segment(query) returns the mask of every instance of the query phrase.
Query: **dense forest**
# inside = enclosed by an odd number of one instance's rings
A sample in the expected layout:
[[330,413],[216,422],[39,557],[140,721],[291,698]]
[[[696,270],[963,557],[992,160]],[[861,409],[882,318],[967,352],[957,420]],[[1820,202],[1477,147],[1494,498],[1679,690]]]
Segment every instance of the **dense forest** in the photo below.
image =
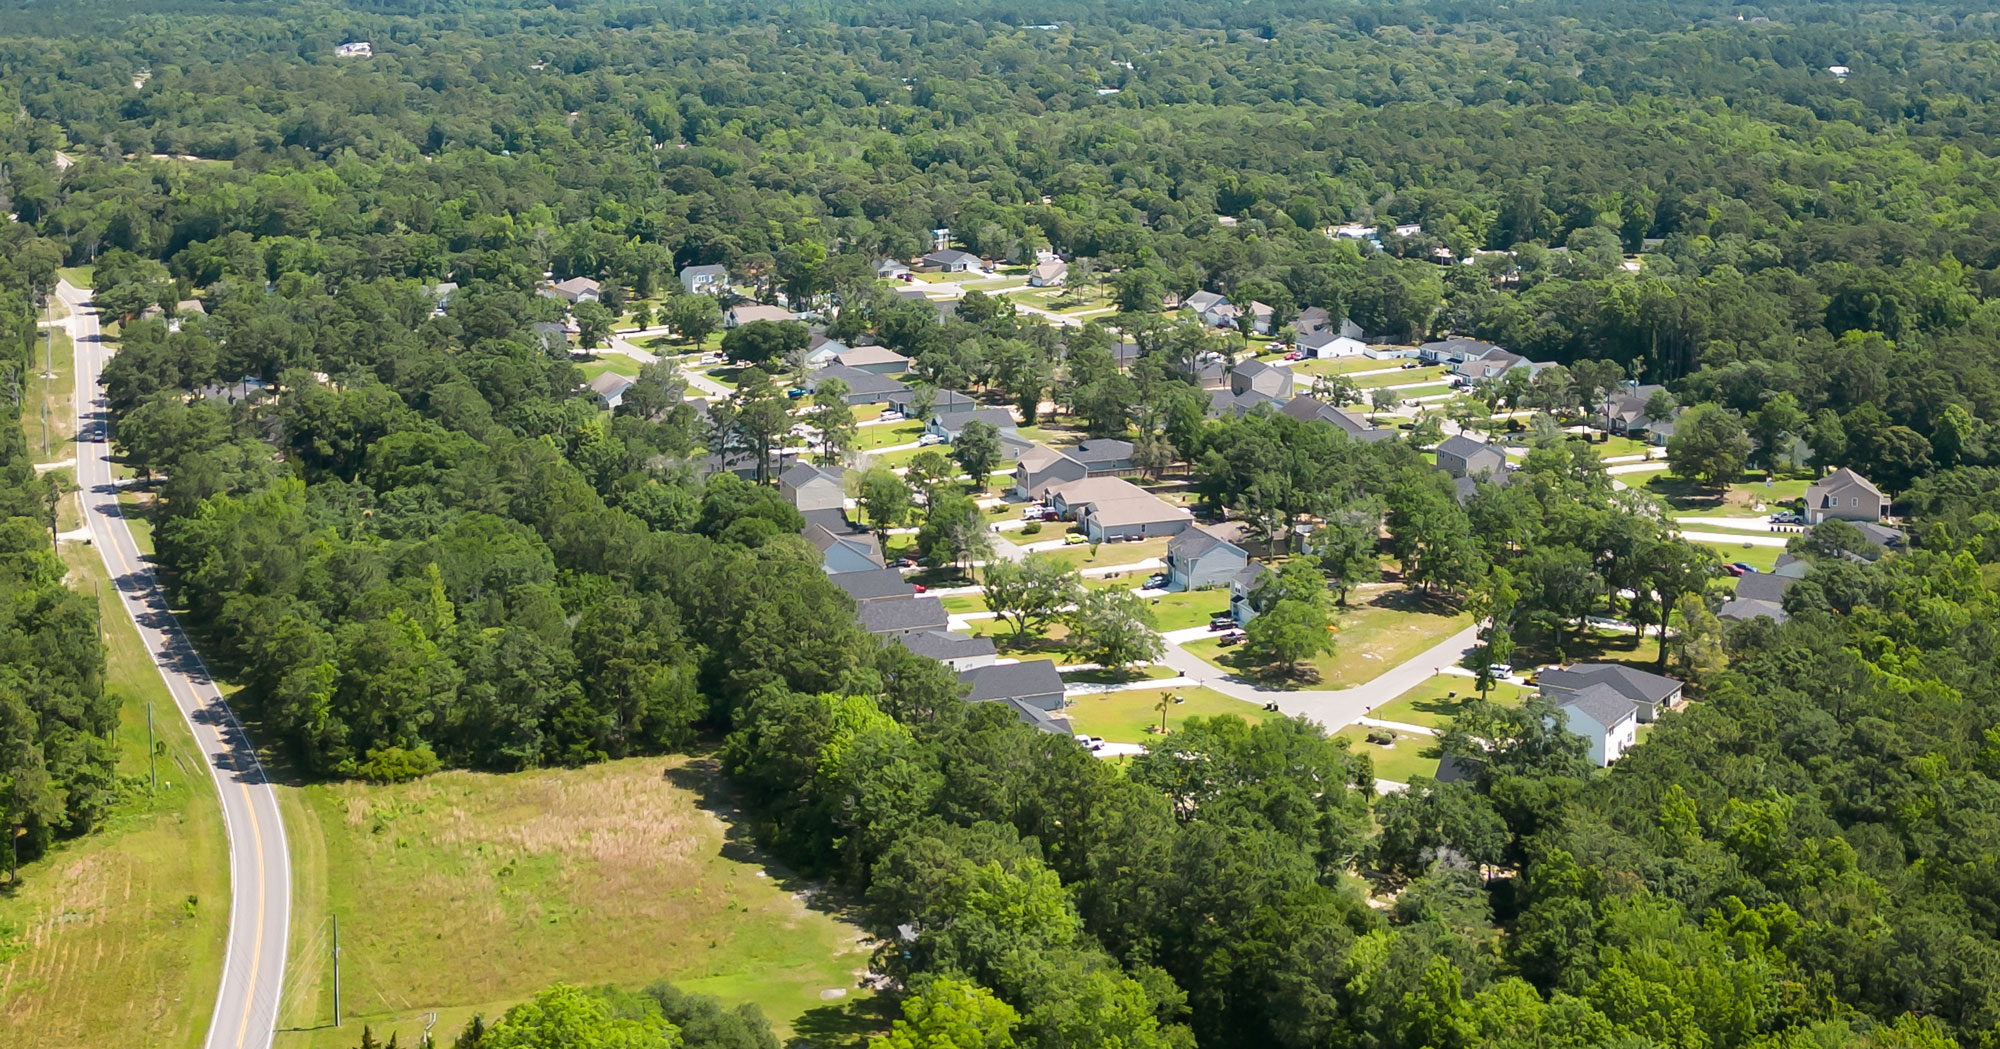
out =
[[[967,1028],[996,1046],[1992,1047],[2000,1038],[2000,612],[1989,584],[2000,528],[2000,15],[1970,4],[1623,2],[1363,4],[801,4],[85,2],[0,4],[0,366],[17,399],[57,266],[91,266],[95,300],[121,341],[105,380],[120,454],[153,491],[159,565],[206,654],[262,729],[310,775],[400,780],[451,765],[504,771],[717,744],[766,841],[790,862],[856,892],[883,944],[873,965],[909,992],[891,1046],[935,1045]],[[1369,760],[1301,720],[1199,721],[1123,768],[960,695],[949,669],[868,636],[774,486],[702,469],[707,456],[783,443],[782,351],[736,335],[731,356],[769,364],[704,412],[675,368],[649,368],[608,415],[535,328],[562,318],[544,279],[601,280],[606,311],[666,299],[684,265],[725,263],[757,296],[831,314],[829,335],[896,348],[925,380],[1035,412],[1043,404],[1187,469],[1206,507],[1284,537],[1303,519],[1386,543],[1424,586],[1560,647],[1565,625],[1601,610],[1678,637],[1672,659],[1703,697],[1605,773],[1540,708],[1479,708],[1440,740],[1477,775],[1378,797]],[[1814,466],[1855,466],[1899,498],[1914,548],[1870,562],[1835,530],[1799,542],[1813,569],[1784,599],[1791,621],[1719,629],[1700,596],[1715,566],[1558,432],[1539,442],[1516,483],[1457,502],[1408,439],[1366,445],[1269,413],[1211,421],[1192,371],[1240,341],[1163,318],[1163,302],[1203,289],[1270,304],[1281,319],[1314,305],[1397,342],[1464,333],[1564,366],[1541,390],[1492,392],[1516,405],[1588,404],[1625,376],[1655,382],[1750,455],[1801,445]],[[0,795],[25,857],[90,826],[112,784],[94,611],[63,588],[47,487],[11,418],[0,435]],[[1087,260],[1121,310],[1099,323],[1060,329],[972,292],[947,321],[874,279],[875,259],[918,255],[942,226],[978,255]],[[967,560],[959,465],[914,471],[932,561]],[[672,1045],[663,1008],[624,1002],[618,1023]],[[1344,223],[1422,230],[1373,245],[1324,232]],[[1144,351],[1128,374],[1108,352],[1122,335]],[[551,998],[611,1024],[612,1006]],[[1320,579],[1351,579],[1332,548]]]

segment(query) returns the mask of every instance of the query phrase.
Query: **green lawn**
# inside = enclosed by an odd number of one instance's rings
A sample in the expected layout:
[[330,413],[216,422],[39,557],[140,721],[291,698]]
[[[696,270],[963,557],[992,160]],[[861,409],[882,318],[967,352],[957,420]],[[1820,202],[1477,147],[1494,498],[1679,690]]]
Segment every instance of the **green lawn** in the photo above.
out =
[[[1055,551],[1048,551],[1044,555],[1075,568],[1094,568],[1107,566],[1132,564],[1151,558],[1164,559],[1170,539],[1162,537],[1134,543],[1124,542],[1098,544],[1094,556],[1091,544],[1085,543],[1067,546]],[[1045,532],[1041,539],[1053,538]]]
[[1162,633],[1206,625],[1213,616],[1227,611],[1229,604],[1229,591],[1225,588],[1170,593],[1151,600],[1150,604],[1158,622],[1158,628]]
[[[636,988],[665,977],[683,988],[759,1005],[783,1037],[851,1008],[865,994],[855,980],[869,959],[861,930],[800,893],[821,889],[763,858],[736,817],[735,801],[710,759],[651,758],[505,775],[451,772],[396,786],[327,784],[286,791],[287,820],[300,875],[279,1047],[349,1048],[365,1022],[384,1043],[392,1032],[413,1046],[429,1011],[439,1013],[438,1032],[455,1033],[475,1010],[492,1016],[555,981]],[[331,1029],[331,973],[325,961],[330,913],[341,917],[344,1027]]]
[[1649,476],[1645,482],[1646,490],[1665,499],[1676,516],[1753,516],[1775,512],[1777,503],[1801,500],[1811,481],[1801,478],[1768,480],[1761,472],[1753,472],[1723,490],[1701,486],[1667,471]]
[[[1650,672],[1655,669],[1659,648],[1656,629],[1649,629],[1643,638],[1626,631],[1591,629],[1580,640],[1573,631],[1566,631],[1563,642],[1565,661],[1625,663]],[[1542,665],[1556,660],[1548,638],[1536,637],[1517,648],[1512,662],[1518,668]]]
[[954,595],[941,598],[941,603],[948,614],[964,614],[988,611],[983,594],[976,594]]
[[85,265],[74,267],[62,267],[57,270],[58,277],[79,288],[92,288],[94,277],[94,266]]
[[[34,340],[31,366],[22,402],[21,425],[29,453],[39,462],[52,462],[72,457],[75,450],[71,443],[75,435],[73,356],[71,341],[65,332],[43,329]],[[53,376],[45,377],[43,369],[53,361]]]
[[[1420,369],[1401,370],[1402,359],[1377,359],[1363,356],[1341,358],[1304,360],[1294,363],[1295,370],[1308,375],[1342,375],[1392,369],[1403,375],[1416,374]],[[1387,379],[1392,382],[1399,380]]]
[[1446,383],[1436,383],[1404,389],[1400,389],[1393,391],[1401,400],[1411,400],[1419,398],[1451,393],[1453,389]]
[[606,373],[612,373],[635,379],[643,366],[635,359],[618,354],[607,354],[605,356],[579,361],[576,366],[586,382]]
[[[1388,669],[1405,662],[1472,623],[1470,614],[1428,607],[1413,591],[1396,589],[1366,599],[1356,598],[1346,611],[1337,610],[1334,618],[1337,629],[1334,654],[1317,659],[1311,664],[1317,675],[1274,679],[1274,683],[1299,688],[1346,688],[1369,681]],[[1234,672],[1253,675],[1264,669],[1243,665],[1240,647],[1223,648],[1217,639],[1203,639],[1184,646],[1189,652]]]
[[[1438,675],[1407,691],[1390,702],[1369,712],[1368,717],[1442,729],[1469,703],[1479,698],[1476,683],[1473,679],[1454,674]],[[1486,698],[1501,705],[1515,706],[1534,690],[1503,682],[1496,682]]]
[[1614,435],[1600,442],[1596,441],[1591,442],[1593,449],[1599,458],[1610,458],[1645,454],[1653,447],[1644,441]]
[[1163,696],[1177,696],[1183,701],[1169,706],[1166,717],[1169,732],[1190,717],[1210,717],[1229,714],[1255,724],[1270,715],[1258,705],[1233,698],[1203,686],[1171,689],[1142,689],[1076,697],[1066,712],[1074,732],[1099,737],[1111,742],[1142,744],[1159,739],[1161,716],[1157,706]]
[[1176,677],[1179,673],[1164,665],[1155,664],[1142,666],[1129,666],[1120,670],[1093,669],[1076,671],[1065,675],[1065,681],[1074,685],[1093,684],[1116,684]]
[[1365,739],[1369,733],[1387,731],[1359,725],[1349,725],[1337,731],[1334,738],[1350,739],[1354,753],[1367,755],[1371,760],[1375,777],[1407,784],[1415,777],[1435,777],[1440,763],[1440,758],[1434,737],[1411,733],[1395,733],[1395,739],[1388,747],[1370,743]]
[[1786,552],[1782,547],[1758,545],[1746,545],[1740,542],[1722,543],[1718,542],[1698,541],[1704,547],[1712,551],[1722,562],[1742,562],[1765,572],[1773,571],[1779,556]]
[[889,425],[877,425],[857,428],[856,452],[866,452],[881,448],[915,442],[924,433],[924,424],[912,422]]
[[[227,855],[216,795],[199,750],[135,629],[111,590],[104,565],[94,547],[64,543],[72,587],[98,595],[107,648],[106,689],[122,699],[115,742],[122,785],[107,821],[99,830],[23,867],[20,891],[0,895],[0,1012],[0,1044],[45,1047],[155,1046],[190,1049],[203,1043],[220,975],[229,902]],[[157,796],[147,790],[147,705],[152,705],[156,738],[164,745]]]
[[[1429,366],[1417,369],[1403,370],[1399,368],[1392,373],[1366,375],[1354,380],[1356,386],[1362,389],[1371,389],[1387,386],[1441,380],[1451,371],[1447,366]],[[1424,391],[1414,390],[1406,393],[1419,393]]]

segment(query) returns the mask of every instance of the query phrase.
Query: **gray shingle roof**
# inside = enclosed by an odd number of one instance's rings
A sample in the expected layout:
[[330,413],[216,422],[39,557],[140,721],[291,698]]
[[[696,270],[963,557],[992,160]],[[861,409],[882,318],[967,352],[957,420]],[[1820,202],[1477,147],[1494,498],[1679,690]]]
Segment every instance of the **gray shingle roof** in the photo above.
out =
[[996,664],[965,671],[960,676],[960,682],[970,686],[965,698],[969,701],[999,700],[1064,692],[1064,684],[1054,663],[1048,659],[1009,664]]
[[1093,439],[1063,450],[1064,454],[1088,465],[1130,459],[1133,453],[1133,444],[1128,441],[1109,439]]
[[987,656],[995,654],[996,648],[991,638],[946,631],[922,631],[898,636],[895,640],[915,655],[941,660]]
[[884,395],[899,394],[908,391],[908,385],[894,379],[841,364],[833,364],[812,372],[808,378],[814,387],[829,379],[838,379],[846,383],[853,394]]
[[1635,716],[1637,708],[1634,702],[1606,684],[1594,684],[1582,690],[1557,697],[1559,706],[1566,711],[1581,711],[1606,729],[1611,728],[1626,718]]
[[866,602],[860,605],[857,616],[864,629],[870,633],[881,633],[927,629],[943,630],[948,626],[948,616],[938,598],[926,595],[916,595],[911,597]]
[[1767,617],[1778,623],[1787,622],[1788,616],[1781,604],[1770,601],[1738,598],[1724,603],[1717,613],[1719,618],[1733,620],[1748,620],[1762,616]]
[[1467,460],[1484,452],[1498,452],[1492,446],[1471,439],[1462,435],[1452,435],[1438,445],[1437,451],[1451,454]]
[[828,578],[858,602],[911,595],[915,593],[914,587],[897,570],[885,568],[875,570],[838,573]]
[[1671,696],[1683,686],[1677,679],[1642,671],[1620,664],[1576,664],[1568,668],[1541,671],[1537,679],[1538,686],[1545,690],[1580,692],[1594,685],[1607,685],[1619,694],[1635,702],[1659,702]]
[[1796,580],[1790,577],[1761,572],[1746,574],[1736,579],[1734,593],[1737,599],[1777,602],[1781,601],[1785,592]]

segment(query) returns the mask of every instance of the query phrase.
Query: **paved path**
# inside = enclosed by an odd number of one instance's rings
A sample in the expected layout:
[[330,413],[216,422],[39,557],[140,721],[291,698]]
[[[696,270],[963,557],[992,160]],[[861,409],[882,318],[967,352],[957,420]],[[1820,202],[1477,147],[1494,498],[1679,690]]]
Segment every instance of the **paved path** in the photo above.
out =
[[1771,547],[1786,547],[1793,536],[1784,534],[1725,533],[1683,530],[1681,534],[1683,538],[1693,541],[1700,542]]
[[101,336],[95,310],[87,304],[88,293],[62,282],[56,291],[71,311],[71,332],[75,348],[79,470],[86,524],[125,607],[195,737],[219,794],[230,850],[230,916],[222,978],[204,1046],[208,1049],[268,1049],[272,1042],[284,973],[289,928],[291,880],[285,832],[275,796],[251,743],[172,614],[120,511],[112,475],[99,377],[109,351]]
[[1613,476],[1666,471],[1670,466],[1665,460],[1650,460],[1641,462],[1626,463],[1607,467],[1605,473]]
[[1476,627],[1467,627],[1417,656],[1386,671],[1364,684],[1341,690],[1281,690],[1238,678],[1180,647],[1185,641],[1210,634],[1204,627],[1166,634],[1170,643],[1161,662],[1180,673],[1222,693],[1260,705],[1275,702],[1282,713],[1314,719],[1330,731],[1346,725],[1454,665],[1476,642]]

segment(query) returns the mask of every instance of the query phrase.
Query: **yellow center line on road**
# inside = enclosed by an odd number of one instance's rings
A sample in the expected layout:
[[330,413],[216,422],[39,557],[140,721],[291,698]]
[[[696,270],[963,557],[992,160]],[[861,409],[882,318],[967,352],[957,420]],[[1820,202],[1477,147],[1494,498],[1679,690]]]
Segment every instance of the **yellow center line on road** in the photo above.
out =
[[253,941],[253,950],[245,994],[244,1008],[235,1044],[241,1048],[247,1036],[251,1010],[256,998],[256,983],[261,963],[266,900],[261,826],[248,785],[239,778],[239,785],[246,807],[249,812],[257,874],[256,881],[257,902]]

